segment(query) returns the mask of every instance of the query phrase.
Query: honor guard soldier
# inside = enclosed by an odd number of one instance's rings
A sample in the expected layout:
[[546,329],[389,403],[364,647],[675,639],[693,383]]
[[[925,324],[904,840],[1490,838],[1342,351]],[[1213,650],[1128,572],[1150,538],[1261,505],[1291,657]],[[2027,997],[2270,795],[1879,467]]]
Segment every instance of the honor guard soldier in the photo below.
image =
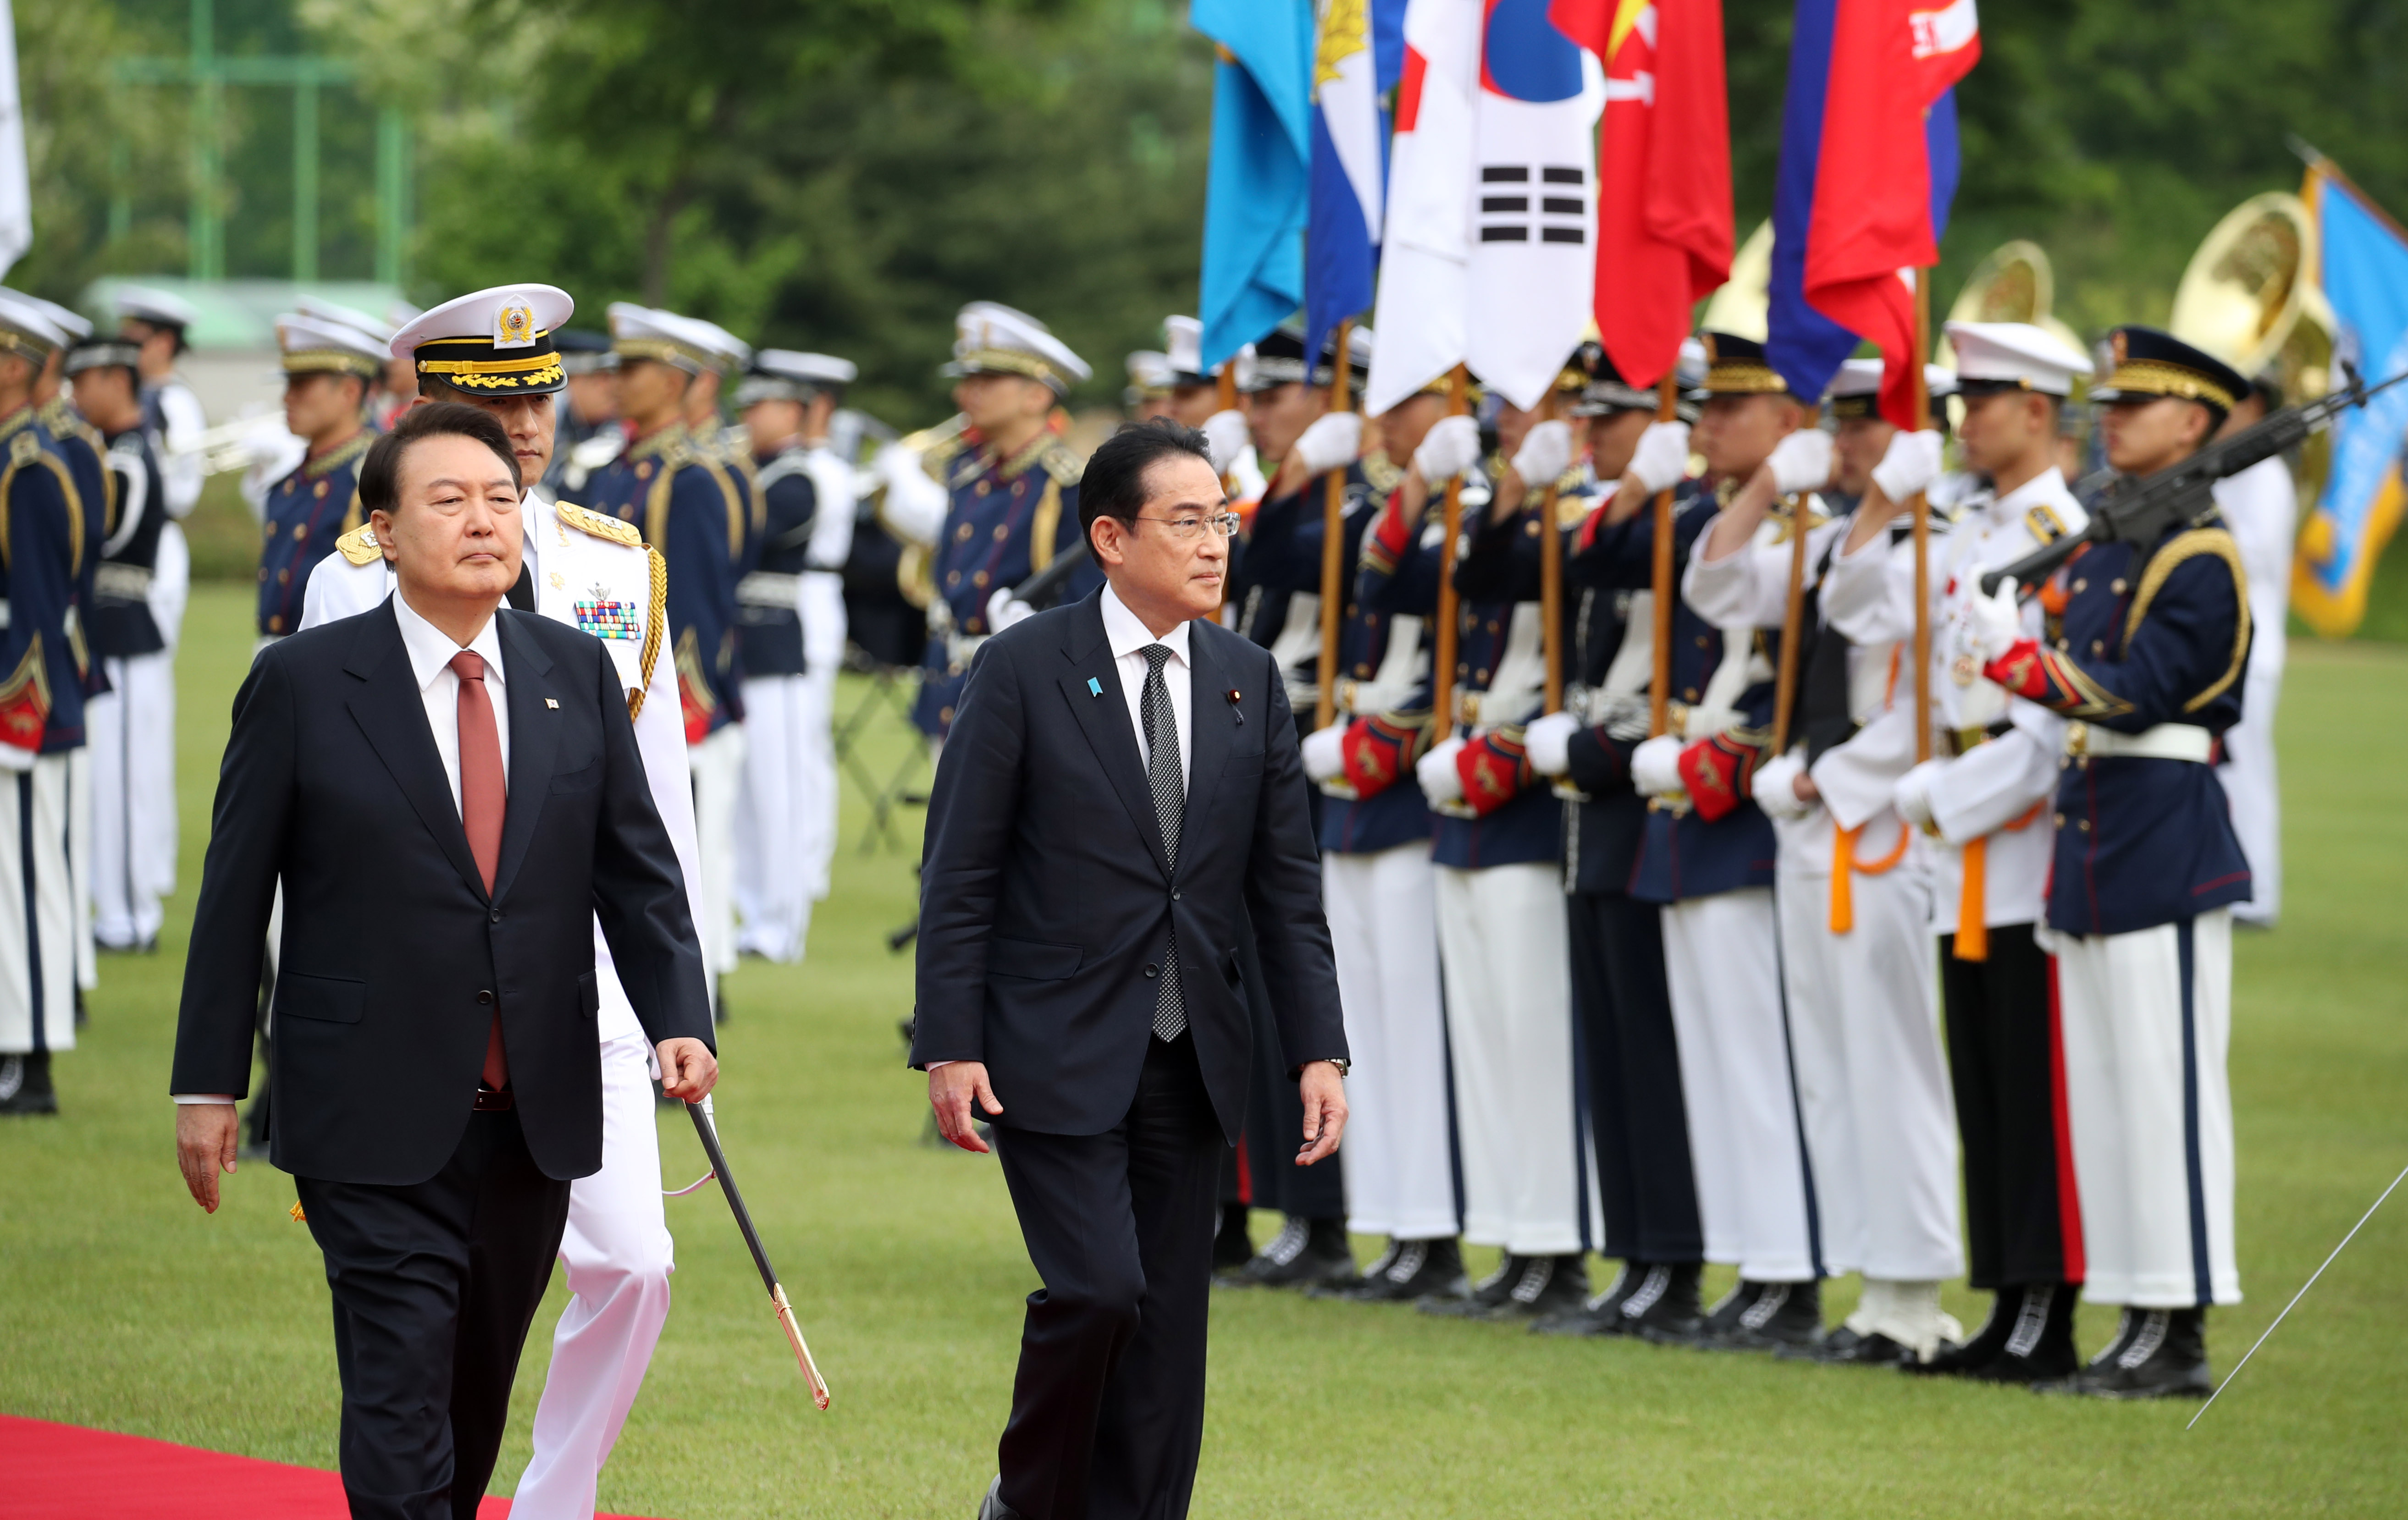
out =
[[[918,466],[944,494],[943,514],[929,552],[935,591],[928,608],[929,637],[913,721],[932,741],[942,742],[974,653],[1011,601],[1010,593],[1061,554],[1082,552],[1076,504],[1081,464],[1061,439],[1055,407],[1072,387],[1090,379],[1091,368],[1036,319],[1008,307],[982,300],[961,309],[949,375],[958,377],[953,395],[965,425],[920,453]],[[1060,599],[1073,600],[1102,585],[1102,576],[1091,565],[1073,574]],[[919,488],[916,499],[924,515],[934,499]],[[883,473],[907,474],[894,453]],[[899,505],[891,480],[889,506]]]
[[716,978],[734,968],[737,957],[734,930],[735,814],[745,760],[735,592],[749,530],[748,493],[716,448],[696,441],[688,423],[687,390],[724,363],[714,332],[675,314],[621,303],[609,309],[620,367],[620,399],[630,439],[625,451],[588,480],[589,506],[634,524],[668,563],[668,622],[687,743],[700,853],[700,925],[706,963]]
[[[1665,964],[1660,908],[1628,891],[1647,818],[1646,803],[1629,782],[1629,754],[1646,737],[1653,638],[1652,593],[1584,586],[1570,600],[1569,685],[1564,710],[1529,724],[1524,742],[1533,769],[1569,794],[1564,808],[1564,883],[1569,908],[1571,987],[1586,1060],[1586,1135],[1597,1169],[1599,1211],[1597,1250],[1624,1263],[1612,1284],[1584,1306],[1533,1323],[1536,1332],[1578,1336],[1698,1333],[1704,1246]],[[1591,343],[1582,351],[1588,375],[1571,412],[1585,421],[1587,454],[1581,518],[1565,531],[1568,566],[1614,495],[1656,409],[1656,396],[1626,384],[1599,348]],[[1514,545],[1535,581],[1538,553],[1526,534]]]
[[[1914,678],[1895,680],[1906,636],[1847,637],[1824,601],[1825,576],[1850,525],[1819,494],[1834,471],[1833,436],[1808,425],[1785,436],[1712,523],[1686,574],[1684,595],[1713,624],[1755,628],[1790,674],[1790,721],[1781,750],[1758,763],[1751,794],[1773,823],[1778,847],[1775,893],[1787,1028],[1825,1272],[1864,1274],[1856,1311],[1813,1352],[1816,1360],[1838,1365],[1917,1366],[1961,1341],[1961,1328],[1940,1310],[1940,1283],[1963,1270],[1956,1202],[1955,1134],[1936,1021],[1928,869],[1912,827],[1890,805],[1895,782],[1914,763]],[[1895,427],[1872,412],[1883,366],[1851,361],[1827,398],[1856,452],[1886,445]],[[1889,477],[1877,468],[1865,483],[1867,509],[1887,523]],[[1955,389],[1951,373],[1928,366],[1925,382],[1937,396]],[[1777,648],[1794,604],[1799,648]],[[1768,515],[1785,499],[1785,520]]]
[[[1436,715],[1433,747],[1415,763],[1415,777],[1432,810],[1436,911],[1463,1180],[1464,1240],[1502,1249],[1497,1269],[1464,1296],[1425,1299],[1425,1312],[1484,1318],[1541,1318],[1576,1310],[1588,1298],[1582,1228],[1584,1175],[1577,1139],[1569,958],[1560,880],[1561,805],[1526,762],[1523,729],[1540,711],[1545,687],[1541,604],[1519,599],[1510,576],[1483,581],[1481,558],[1466,555],[1458,568],[1452,710]],[[1502,517],[1560,477],[1570,457],[1568,424],[1536,425],[1538,414],[1506,407],[1498,415],[1498,439],[1514,465],[1484,471],[1478,425],[1468,416],[1447,416],[1431,427],[1413,455],[1412,470],[1434,495],[1461,476],[1464,541],[1480,543],[1491,510]],[[1542,533],[1536,517],[1514,514],[1497,533]],[[1441,554],[1443,540],[1416,553]]]
[[356,489],[357,466],[375,437],[365,423],[367,394],[381,369],[386,346],[359,329],[294,312],[279,319],[277,326],[285,377],[284,409],[287,427],[308,445],[304,462],[271,489],[264,505],[264,542],[259,571],[257,630],[263,645],[291,635],[299,628],[308,580],[317,562],[334,551],[337,538],[363,524]]
[[[1803,1348],[1819,1341],[1821,1252],[1815,1232],[1783,1007],[1772,886],[1776,845],[1771,826],[1750,795],[1754,770],[1769,742],[1775,673],[1750,625],[1718,626],[1675,592],[1667,734],[1642,741],[1629,754],[1631,782],[1649,800],[1631,894],[1663,905],[1664,951],[1708,1261],[1738,1266],[1740,1283],[1704,1320],[1705,1343],[1737,1349]],[[1676,493],[1673,520],[1675,587],[1697,541],[1727,494],[1735,493],[1809,417],[1753,339],[1707,332],[1703,404],[1694,444],[1708,466],[1705,479]],[[1682,423],[1651,424],[1598,528],[1567,569],[1574,582],[1612,592],[1651,586],[1656,493],[1683,484],[1691,440]],[[1682,1340],[1686,1326],[1645,1329],[1650,1339]]]
[[[145,422],[161,458],[170,518],[179,521],[190,514],[198,500],[207,471],[199,452],[200,437],[208,428],[207,417],[195,393],[176,368],[176,360],[188,350],[187,331],[200,317],[195,307],[170,293],[128,285],[116,291],[114,300],[122,336],[140,347]],[[171,630],[166,636],[171,646],[176,637]]]
[[[1221,471],[1234,506],[1246,517],[1261,498],[1267,482],[1253,443],[1247,415],[1242,406],[1224,410],[1219,407],[1221,365],[1207,370],[1201,362],[1201,323],[1192,316],[1171,315],[1163,321],[1166,353],[1171,371],[1169,416],[1183,424],[1205,432],[1215,467]],[[1251,367],[1251,345],[1247,363],[1240,369]],[[1240,363],[1234,357],[1224,365]]]
[[78,912],[67,854],[72,753],[85,743],[84,692],[74,646],[81,641],[74,612],[77,568],[87,553],[85,510],[69,461],[37,416],[33,393],[46,363],[66,337],[39,307],[16,292],[0,290],[0,511],[6,512],[0,585],[8,615],[0,634],[0,769],[14,773],[14,785],[0,785],[0,827],[17,841],[17,865],[0,874],[0,921],[22,926],[0,949],[0,1113],[42,1114],[58,1111],[50,1057],[75,1045]]
[[556,397],[555,447],[542,486],[552,495],[581,494],[589,473],[615,456],[624,444],[617,396],[617,358],[605,333],[571,328],[552,335],[567,384]]
[[835,678],[841,665],[846,634],[841,579],[853,526],[853,470],[829,446],[830,421],[856,370],[850,361],[816,353],[763,349],[735,397],[751,441],[755,492],[767,516],[760,564],[737,589],[747,737],[745,784],[738,813],[739,949],[781,963],[802,959],[812,903],[825,896],[837,826],[838,782],[831,729]]
[[[2252,878],[2212,763],[2217,738],[2239,720],[2253,629],[2244,572],[2233,537],[2210,511],[2169,529],[2157,543],[2091,543],[2038,588],[2048,622],[2035,639],[2012,583],[1975,605],[1985,677],[2066,719],[2047,915],[2057,959],[2066,1089],[2083,1232],[2086,1298],[2124,1310],[2115,1341],[2058,1387],[2114,1398],[2202,1396],[2212,1389],[2203,1334],[2206,1307],[2241,1298],[2233,1240],[2233,1127],[2228,1071],[2232,905],[2249,899]],[[2248,385],[2215,358],[2158,330],[2128,325],[2110,334],[2113,370],[2090,395],[2100,404],[2110,466],[2139,478],[2180,462],[2211,439]]]
[[78,410],[104,435],[115,516],[102,547],[84,633],[108,689],[86,706],[94,821],[90,864],[94,936],[100,950],[153,952],[163,918],[160,897],[172,887],[173,857],[161,858],[160,842],[175,825],[173,660],[151,607],[158,551],[168,521],[161,471],[141,412],[138,346],[120,338],[82,342],[67,352],[64,366]]
[[721,399],[725,375],[743,373],[751,364],[752,350],[720,325],[696,319],[686,319],[712,359],[688,388],[685,399],[686,419],[693,437],[704,452],[724,465],[743,498],[744,540],[738,563],[738,582],[757,566],[766,522],[765,512],[752,485],[753,464],[751,444],[745,429],[726,423],[721,412]]
[[[1933,760],[1906,771],[1886,789],[1893,806],[1925,838],[1956,1123],[1962,1144],[1971,1286],[1997,1294],[1988,1322],[1968,1343],[1923,1362],[1913,1370],[2026,1384],[2063,1377],[2074,1370],[2073,1298],[2083,1277],[2081,1220],[2061,1143],[2064,1092],[2048,955],[2036,938],[2047,890],[2053,834],[2045,804],[2057,782],[2061,721],[1984,678],[1974,612],[1980,578],[2087,523],[2056,465],[2059,409],[2090,365],[2079,351],[2030,323],[1949,323],[1965,414],[1959,439],[1967,467],[1990,484],[1965,501],[1954,523],[1936,523],[1929,565]],[[1906,522],[1895,515],[1939,466],[1937,436],[1897,435],[1867,479],[1868,495],[1824,584],[1821,603],[1833,629],[1862,647],[1910,640],[1914,632],[1913,552]],[[1826,766],[1813,771],[1834,809],[1878,785],[1880,767],[1860,766],[1844,781]],[[2027,632],[2041,632],[2041,609],[2025,609]]]
[[[1326,410],[1337,373],[1334,332],[1309,364],[1301,326],[1291,323],[1266,338],[1244,382],[1250,409],[1257,420],[1256,445],[1280,452],[1281,465],[1243,535],[1232,544],[1229,585],[1238,631],[1272,652],[1300,730],[1308,730],[1318,701],[1322,571],[1328,478],[1335,473],[1344,500],[1340,564],[1353,564],[1354,549],[1394,470],[1359,458],[1364,423],[1358,414]],[[1253,1204],[1286,1214],[1282,1232],[1244,1267],[1239,1280],[1260,1286],[1351,1287],[1358,1275],[1347,1240],[1348,1200],[1341,1174],[1283,1165],[1275,1152],[1302,1118],[1258,1005],[1253,1106],[1246,1127]],[[1356,326],[1347,347],[1351,386],[1358,395],[1372,349],[1369,330]]]
[[[1432,506],[1430,490],[1417,473],[1399,478],[1392,455],[1377,452],[1360,464],[1377,513],[1350,514],[1344,561],[1354,572],[1341,624],[1332,725],[1307,736],[1302,748],[1306,774],[1318,784],[1324,894],[1353,1046],[1379,1053],[1352,1077],[1349,1146],[1341,1150],[1349,1231],[1386,1237],[1386,1245],[1347,1297],[1362,1301],[1405,1301],[1461,1291],[1464,1283],[1450,1140],[1447,1052],[1436,924],[1436,880],[1429,853],[1431,816],[1412,767],[1430,744],[1432,688],[1431,634],[1437,566],[1418,556],[1418,538]],[[1383,420],[1382,441],[1411,455],[1438,413],[1413,397]],[[1421,574],[1419,583],[1399,586],[1395,572],[1407,561]],[[1317,511],[1314,491],[1306,491],[1303,510]],[[1413,609],[1391,611],[1392,599]]]
[[[605,1119],[601,1170],[573,1183],[560,1254],[572,1297],[556,1327],[550,1369],[534,1419],[532,1460],[516,1488],[515,1512],[536,1520],[563,1520],[593,1514],[598,1474],[631,1408],[667,1313],[673,1251],[661,1199],[649,1048],[596,922],[594,958]],[[692,905],[697,874],[693,809],[667,624],[668,568],[631,524],[528,489],[520,501],[523,571],[508,605],[591,632],[605,644],[624,691],[652,797],[678,858]],[[435,307],[395,334],[392,352],[412,364],[422,402],[465,402],[493,414],[509,434],[524,480],[542,478],[554,444],[554,401],[566,380],[552,341],[574,308],[564,291],[527,284],[483,290]],[[372,523],[351,533],[311,576],[304,624],[310,627],[373,609],[394,591],[394,573]]]
[[1124,407],[1131,421],[1141,422],[1173,415],[1173,374],[1168,355],[1160,351],[1135,351],[1127,354],[1125,362],[1128,381],[1123,394]]

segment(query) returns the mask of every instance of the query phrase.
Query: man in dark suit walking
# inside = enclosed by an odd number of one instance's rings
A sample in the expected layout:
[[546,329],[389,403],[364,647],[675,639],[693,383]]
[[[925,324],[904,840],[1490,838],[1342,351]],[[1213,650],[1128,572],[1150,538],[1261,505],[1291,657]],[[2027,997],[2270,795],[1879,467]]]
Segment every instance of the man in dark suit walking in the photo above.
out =
[[[1217,625],[1234,518],[1200,433],[1158,419],[1109,438],[1087,464],[1078,495],[1082,526],[1109,584],[1082,601],[1023,620],[982,647],[956,712],[932,793],[924,854],[913,1065],[928,1069],[932,1108],[949,1140],[981,1153],[971,1105],[993,1121],[1007,1182],[1043,1290],[1030,1296],[1010,1414],[981,1520],[1172,1520],[1187,1512],[1202,1434],[1209,1286],[1220,1160],[1243,1123],[1251,1048],[1247,998],[1265,998],[1305,1109],[1299,1166],[1333,1154],[1344,1124],[1345,1042],[1295,725],[1270,653]],[[1256,934],[1266,987],[1242,984],[1237,946]]]
[[236,700],[188,963],[174,1066],[179,1161],[195,1201],[215,1212],[220,1171],[236,1170],[236,1100],[245,1095],[261,955],[279,877],[287,889],[269,1064],[276,1112],[271,1160],[291,1174],[327,1268],[343,1395],[339,1460],[352,1515],[388,1520],[473,1517],[498,1453],[514,1369],[565,1228],[571,1180],[599,1169],[603,1133],[593,921],[598,914],[621,980],[658,1056],[665,1094],[697,1102],[716,1081],[707,992],[679,865],[652,799],[615,667],[600,640],[560,624],[498,608],[522,573],[521,481],[509,437],[478,408],[440,403],[408,410],[363,462],[360,495],[395,559],[397,593],[373,610],[294,636],[263,652]]

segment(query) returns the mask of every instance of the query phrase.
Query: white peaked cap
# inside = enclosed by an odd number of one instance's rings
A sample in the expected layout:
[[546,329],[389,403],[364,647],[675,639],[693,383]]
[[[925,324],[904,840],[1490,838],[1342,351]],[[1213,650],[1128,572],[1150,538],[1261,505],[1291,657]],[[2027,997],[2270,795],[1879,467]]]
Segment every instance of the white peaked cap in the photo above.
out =
[[1962,380],[2015,383],[2027,389],[2060,397],[2070,395],[2074,379],[2091,377],[2095,368],[2087,356],[2040,326],[2019,323],[1950,322],[1944,329],[1957,358],[1956,373]]

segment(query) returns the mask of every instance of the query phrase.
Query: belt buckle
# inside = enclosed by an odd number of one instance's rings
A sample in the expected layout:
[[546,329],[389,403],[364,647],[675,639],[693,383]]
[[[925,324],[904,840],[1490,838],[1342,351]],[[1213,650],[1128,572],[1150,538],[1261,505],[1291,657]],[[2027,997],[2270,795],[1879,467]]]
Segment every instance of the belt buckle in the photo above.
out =
[[2068,756],[2077,759],[2087,758],[2089,753],[2088,746],[2089,729],[2087,723],[2075,721],[2069,724],[2064,736],[2064,752]]

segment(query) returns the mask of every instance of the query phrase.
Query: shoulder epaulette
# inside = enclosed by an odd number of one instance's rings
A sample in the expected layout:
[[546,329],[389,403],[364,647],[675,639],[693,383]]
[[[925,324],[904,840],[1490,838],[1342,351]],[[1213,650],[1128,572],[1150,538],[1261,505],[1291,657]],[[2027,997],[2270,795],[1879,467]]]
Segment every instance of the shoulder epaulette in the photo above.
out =
[[1046,451],[1040,460],[1042,466],[1054,480],[1066,486],[1077,484],[1083,473],[1083,461],[1067,446],[1057,442]]
[[554,510],[563,523],[592,536],[626,546],[639,548],[643,546],[643,537],[632,523],[563,501],[555,504]]
[[1383,452],[1365,455],[1359,462],[1365,481],[1383,499],[1396,489],[1403,478],[1404,472],[1391,462]]
[[2063,522],[2051,507],[2043,504],[2034,507],[2026,513],[2025,520],[2028,530],[2041,544],[2046,545],[2064,536],[2068,530]]
[[360,526],[343,534],[337,539],[337,549],[347,562],[355,566],[364,566],[382,559],[382,547],[372,524],[364,523]]

